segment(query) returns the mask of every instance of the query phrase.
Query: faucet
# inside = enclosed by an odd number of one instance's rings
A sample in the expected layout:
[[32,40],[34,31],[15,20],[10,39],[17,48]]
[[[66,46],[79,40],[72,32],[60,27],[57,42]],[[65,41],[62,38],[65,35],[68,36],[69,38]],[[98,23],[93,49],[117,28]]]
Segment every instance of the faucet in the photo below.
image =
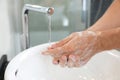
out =
[[46,14],[51,15],[54,13],[54,8],[50,7],[44,7],[36,5],[26,4],[25,5],[22,12],[22,21],[23,25],[22,30],[22,50],[28,49],[30,46],[29,32],[28,29],[28,17],[29,11],[33,11],[42,13]]

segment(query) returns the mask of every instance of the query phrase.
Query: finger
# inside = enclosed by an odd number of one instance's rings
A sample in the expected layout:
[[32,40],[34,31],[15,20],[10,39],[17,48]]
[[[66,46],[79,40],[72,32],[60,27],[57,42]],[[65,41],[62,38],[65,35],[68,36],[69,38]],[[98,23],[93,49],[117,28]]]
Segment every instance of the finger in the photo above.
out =
[[69,67],[81,67],[87,63],[90,59],[92,57],[89,57],[85,59],[83,59],[81,60],[79,55],[78,55],[73,54],[69,56],[68,68]]
[[59,63],[59,57],[54,57],[53,60],[53,64],[58,65]]
[[74,63],[74,67],[81,67],[87,63],[90,59],[91,58],[84,59],[86,60],[81,60],[78,54],[75,58],[76,58],[76,61]]
[[75,63],[77,59],[76,60],[76,55],[74,54],[70,54],[72,55],[69,55],[67,66],[70,68],[74,67],[75,65]]
[[95,54],[91,54],[87,55],[84,55],[84,56],[80,58],[80,62],[79,63],[80,67],[81,67],[88,63],[88,62],[94,55]]
[[77,64],[80,62],[80,58],[78,54],[73,54],[69,56],[70,60],[71,58],[74,64],[74,67],[79,67],[81,65]]
[[81,67],[88,63],[88,61],[92,58],[88,58],[84,60],[80,60],[79,65]]
[[80,55],[80,59],[83,61],[84,61],[90,58],[95,55],[94,51],[91,49],[89,50],[87,50],[83,52],[83,55]]
[[65,67],[67,62],[67,58],[69,54],[65,54],[60,57],[55,57],[53,60],[54,65],[55,64],[59,64],[63,67]]
[[74,62],[74,67],[80,67],[80,63],[79,65],[80,61],[80,59],[79,55],[76,55],[75,59],[76,58],[75,64]]
[[76,61],[74,67],[80,67],[80,56],[84,55],[83,54],[83,52],[82,48],[78,48],[80,49],[78,50],[73,54],[77,54],[76,55],[75,59],[76,57]]
[[[59,55],[61,55],[61,53],[65,53],[72,52],[77,49],[75,47],[75,45],[78,43],[75,43],[77,37],[75,37],[72,39],[67,43],[63,46],[52,49],[48,49],[48,50],[43,52],[43,54],[48,54],[49,55],[50,54],[54,56]],[[57,53],[57,54],[56,55],[56,53]]]
[[59,59],[59,63],[61,67],[65,67],[67,63],[67,57],[68,56],[64,55],[60,57],[62,58]]
[[42,54],[54,56],[52,57],[58,57],[64,53],[64,49],[62,47],[58,47],[58,48],[53,49],[42,52]]
[[72,39],[72,35],[69,35],[69,36],[62,40],[50,46],[48,49],[52,49],[63,46],[65,44],[71,40]]
[[91,59],[94,55],[95,54],[89,54],[91,55],[86,55],[81,58],[81,61],[86,61]]
[[[65,53],[69,53],[69,54],[73,52],[74,52],[74,46],[71,46],[75,44],[73,42],[70,43],[65,45],[61,47],[56,48],[47,50],[47,51],[42,52],[42,54],[54,56],[52,57],[58,57],[63,54]],[[73,38],[73,40],[74,40],[74,39]],[[71,39],[71,41],[72,41],[72,40]]]
[[69,53],[70,54],[76,51],[78,43],[76,41],[77,37],[76,36],[73,38],[67,43],[63,46],[62,46],[64,50],[65,53]]

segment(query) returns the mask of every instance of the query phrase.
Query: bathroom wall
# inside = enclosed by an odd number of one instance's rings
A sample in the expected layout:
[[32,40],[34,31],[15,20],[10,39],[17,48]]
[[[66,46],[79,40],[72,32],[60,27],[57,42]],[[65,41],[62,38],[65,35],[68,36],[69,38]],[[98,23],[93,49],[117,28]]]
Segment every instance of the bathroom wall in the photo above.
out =
[[[55,8],[55,13],[52,17],[52,41],[56,41],[61,39],[65,37],[71,33],[75,31],[80,31],[85,29],[85,26],[83,22],[82,24],[81,17],[81,13],[82,7],[81,9],[82,2],[78,0],[73,1],[75,0],[68,1],[70,0],[63,1],[65,0],[60,1],[44,0],[0,0],[0,56],[4,54],[7,54],[9,59],[11,59],[20,52],[21,52],[21,43],[22,25],[22,16],[21,16],[23,5],[27,3],[32,4],[44,6],[51,6]],[[30,11],[29,18],[29,26],[31,46],[39,45],[39,44],[48,42],[49,38],[48,25],[48,19],[45,15],[37,13],[31,12]],[[78,4],[75,6],[73,5]]]
[[[52,16],[52,41],[57,41],[62,39],[69,35],[71,33],[77,31],[81,31],[85,29],[86,29],[86,23],[84,22],[86,15],[82,15],[85,14],[87,6],[86,8],[86,4],[87,5],[85,1],[91,1],[89,0],[24,0],[24,4],[32,4],[37,5],[50,7],[54,7],[55,11],[53,15]],[[47,19],[46,15],[40,13],[34,12],[30,12],[29,15],[29,25],[30,41],[30,45],[33,46],[48,42],[49,40],[48,23],[48,17]],[[84,4],[84,8],[85,8],[83,12],[83,2]],[[89,2],[88,3],[89,5]]]
[[9,18],[8,13],[7,0],[0,0],[0,56],[3,54],[8,54],[10,58],[11,57],[15,54],[10,54],[15,52],[14,51],[13,49],[12,51],[13,45],[14,47],[13,36],[13,32],[11,31],[10,24],[8,18]]
[[7,55],[9,59],[9,60],[13,58],[19,51],[20,53],[20,42],[19,35],[18,35],[20,31],[19,30],[21,29],[18,29],[18,26],[20,26],[20,21],[21,21],[19,17],[20,17],[18,13],[20,12],[20,16],[21,14],[20,9],[22,2],[21,0],[0,0],[0,58],[3,54],[7,54]]

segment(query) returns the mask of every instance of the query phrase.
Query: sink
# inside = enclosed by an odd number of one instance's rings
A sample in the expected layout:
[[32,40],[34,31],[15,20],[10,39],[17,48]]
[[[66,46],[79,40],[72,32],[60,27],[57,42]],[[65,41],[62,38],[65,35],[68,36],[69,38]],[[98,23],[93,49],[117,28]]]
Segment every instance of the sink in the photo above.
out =
[[40,53],[44,50],[51,44],[47,43],[45,44],[39,45],[26,50],[20,53],[15,57],[11,60],[6,69],[5,74],[5,80],[120,80],[120,75],[119,77],[120,71],[120,52],[116,50],[106,51],[100,53],[94,56],[85,66],[78,68],[66,68],[68,67],[63,68],[58,65],[56,65],[52,64],[52,57],[43,55]]

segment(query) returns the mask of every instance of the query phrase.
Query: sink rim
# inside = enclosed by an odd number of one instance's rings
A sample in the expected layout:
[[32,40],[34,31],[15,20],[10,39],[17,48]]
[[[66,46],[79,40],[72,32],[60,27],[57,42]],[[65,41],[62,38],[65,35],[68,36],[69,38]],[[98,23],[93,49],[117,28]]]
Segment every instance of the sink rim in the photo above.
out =
[[[42,49],[39,49],[42,51],[46,49],[48,45],[49,46],[51,44],[48,43],[44,43],[46,44],[37,45],[39,46],[32,47],[20,53],[14,58],[13,58],[9,64],[8,65],[5,72],[5,80],[16,80],[16,76],[14,75],[18,72],[16,72],[17,68],[20,64],[22,61],[23,60],[30,55],[31,55],[31,52],[28,51],[36,50],[35,49],[40,47]],[[119,62],[120,60],[120,55],[117,50],[113,50],[111,51],[107,51],[107,55],[108,54],[117,58],[119,58]],[[116,54],[111,54],[114,52],[116,52]],[[43,46],[47,46],[42,48],[41,47]],[[52,44],[55,44],[53,43],[55,42],[51,43]],[[36,53],[38,51],[37,49]],[[22,56],[23,59],[21,59]],[[13,64],[14,64],[14,65],[13,66]],[[14,66],[15,65],[17,66]],[[12,66],[12,67],[11,68],[11,66]],[[8,74],[9,74],[9,75],[8,76]],[[12,76],[12,77],[11,78],[11,76]],[[10,78],[12,79],[9,79]]]

